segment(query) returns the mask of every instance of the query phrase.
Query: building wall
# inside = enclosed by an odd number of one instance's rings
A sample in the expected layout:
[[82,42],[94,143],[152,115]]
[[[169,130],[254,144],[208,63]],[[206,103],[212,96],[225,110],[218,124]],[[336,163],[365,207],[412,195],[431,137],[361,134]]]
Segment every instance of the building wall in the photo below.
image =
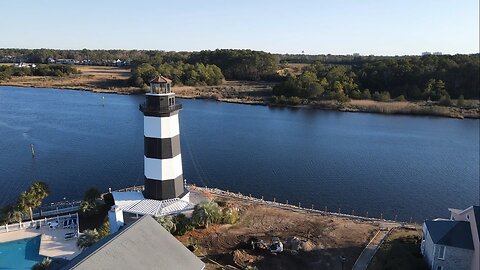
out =
[[440,245],[435,245],[427,229],[423,223],[424,241],[424,247],[423,252],[424,258],[428,264],[431,269],[436,270],[438,266],[442,266],[444,270],[469,270],[471,269],[473,254],[474,253],[472,250],[457,248],[455,247],[445,246],[445,259],[438,259],[440,250]]
[[429,266],[433,265],[434,255],[433,256],[434,251],[435,245],[434,245],[429,233],[427,229],[426,231],[425,223],[423,224],[424,240],[424,247],[423,254],[425,259]]
[[451,219],[455,220],[464,221],[468,221],[470,224],[472,236],[474,247],[475,252],[474,252],[471,265],[471,270],[479,270],[480,268],[480,242],[477,227],[476,221],[473,208],[472,206],[464,211],[458,214],[451,212]]
[[440,250],[440,245],[435,245],[435,249],[433,265],[433,270],[436,270],[438,266],[442,266],[444,270],[471,270],[471,265],[473,254],[473,250],[463,249],[449,246],[445,246],[445,259],[438,259]]

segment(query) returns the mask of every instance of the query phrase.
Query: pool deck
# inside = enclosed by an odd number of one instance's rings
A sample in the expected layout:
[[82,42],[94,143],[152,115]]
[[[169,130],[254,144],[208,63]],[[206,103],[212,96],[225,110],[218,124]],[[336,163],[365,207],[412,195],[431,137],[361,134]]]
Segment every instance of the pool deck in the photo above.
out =
[[35,236],[41,235],[41,240],[39,254],[43,256],[52,257],[64,258],[69,260],[73,258],[78,255],[81,251],[76,247],[76,243],[77,237],[69,240],[64,239],[66,233],[76,232],[76,229],[51,229],[46,226],[38,229],[32,228],[17,231],[9,232],[0,234],[0,243],[12,241],[27,238],[37,237]]

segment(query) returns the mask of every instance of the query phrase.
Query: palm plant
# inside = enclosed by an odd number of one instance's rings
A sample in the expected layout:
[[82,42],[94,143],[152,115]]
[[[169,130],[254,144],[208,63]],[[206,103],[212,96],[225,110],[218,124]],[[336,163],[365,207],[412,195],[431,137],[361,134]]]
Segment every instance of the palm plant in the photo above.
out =
[[91,246],[97,242],[100,238],[100,234],[98,233],[96,229],[91,230],[87,229],[89,230],[85,230],[79,237],[76,244],[77,246],[78,247],[84,250],[85,249]]
[[82,202],[80,206],[80,212],[87,215],[93,214],[97,206],[97,201],[96,203],[97,198],[99,198],[101,194],[96,188],[92,187],[85,192],[83,201]]
[[44,270],[48,269],[51,263],[52,263],[52,259],[48,257],[46,257],[41,261],[32,266],[32,270]]
[[206,228],[208,228],[210,222],[211,223],[215,223],[220,221],[221,219],[221,212],[219,207],[218,204],[212,201],[208,200],[200,203],[196,205],[192,214],[192,219],[196,225],[202,225]]
[[20,210],[17,208],[13,208],[8,214],[8,220],[9,222],[13,222],[15,221],[19,223],[22,221],[25,214],[25,213]]
[[158,216],[160,217],[155,217],[156,221],[161,225],[168,231],[171,233],[175,232],[176,230],[176,226],[171,216]]
[[46,183],[42,182],[35,182],[24,192],[22,192],[18,200],[18,204],[17,206],[20,211],[24,212],[28,212],[31,220],[33,220],[33,209],[40,206],[43,200],[49,193],[48,187]]

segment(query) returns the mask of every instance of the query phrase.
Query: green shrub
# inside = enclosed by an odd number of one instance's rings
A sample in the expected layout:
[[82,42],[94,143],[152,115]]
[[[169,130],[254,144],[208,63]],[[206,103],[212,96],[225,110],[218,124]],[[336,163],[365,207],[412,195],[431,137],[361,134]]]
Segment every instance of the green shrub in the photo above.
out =
[[373,95],[373,100],[378,101],[380,101],[385,102],[390,100],[390,93],[385,91],[381,91],[383,92],[375,92]]
[[370,92],[369,89],[366,89],[362,92],[361,97],[363,99],[371,99],[372,97]]
[[465,106],[465,102],[463,94],[462,96],[461,94],[457,100],[457,107],[460,107],[461,108]]
[[204,201],[196,205],[192,214],[192,223],[196,226],[203,226],[207,229],[210,223],[217,223],[221,221],[221,211],[217,203],[210,201]]
[[439,105],[444,106],[451,106],[452,104],[452,102],[450,97],[447,93],[446,95],[442,95],[439,100],[438,103]]
[[51,263],[52,263],[52,259],[48,257],[45,257],[42,261],[38,262],[34,265],[33,265],[31,269],[34,270],[44,270],[48,269]]
[[174,234],[177,235],[183,235],[187,232],[193,229],[194,227],[192,224],[190,219],[183,214],[177,214],[173,219],[175,226],[175,230]]
[[403,102],[406,101],[406,97],[405,99],[404,95],[401,95],[397,97],[396,96],[395,101],[399,101]]
[[222,223],[227,224],[232,224],[236,223],[239,219],[239,213],[237,209],[233,208],[224,208],[222,212]]
[[294,106],[302,104],[301,103],[301,99],[299,97],[293,96],[288,99],[288,104],[290,105],[294,105]]
[[159,217],[155,217],[156,221],[163,227],[168,231],[173,234],[176,230],[176,226],[172,217],[173,216],[161,216]]

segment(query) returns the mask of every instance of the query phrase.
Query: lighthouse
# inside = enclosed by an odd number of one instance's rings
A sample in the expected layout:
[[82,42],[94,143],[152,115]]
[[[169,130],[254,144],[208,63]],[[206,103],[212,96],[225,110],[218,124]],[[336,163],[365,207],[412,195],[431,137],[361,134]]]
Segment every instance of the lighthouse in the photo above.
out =
[[175,94],[171,92],[171,80],[162,76],[160,76],[150,81],[150,92],[146,94],[146,102],[140,105],[140,110],[144,115],[144,165],[145,187],[144,195],[146,199],[160,200],[164,200],[183,197],[187,193],[184,186],[180,141],[179,116],[179,112],[182,107],[181,104],[176,103]]

